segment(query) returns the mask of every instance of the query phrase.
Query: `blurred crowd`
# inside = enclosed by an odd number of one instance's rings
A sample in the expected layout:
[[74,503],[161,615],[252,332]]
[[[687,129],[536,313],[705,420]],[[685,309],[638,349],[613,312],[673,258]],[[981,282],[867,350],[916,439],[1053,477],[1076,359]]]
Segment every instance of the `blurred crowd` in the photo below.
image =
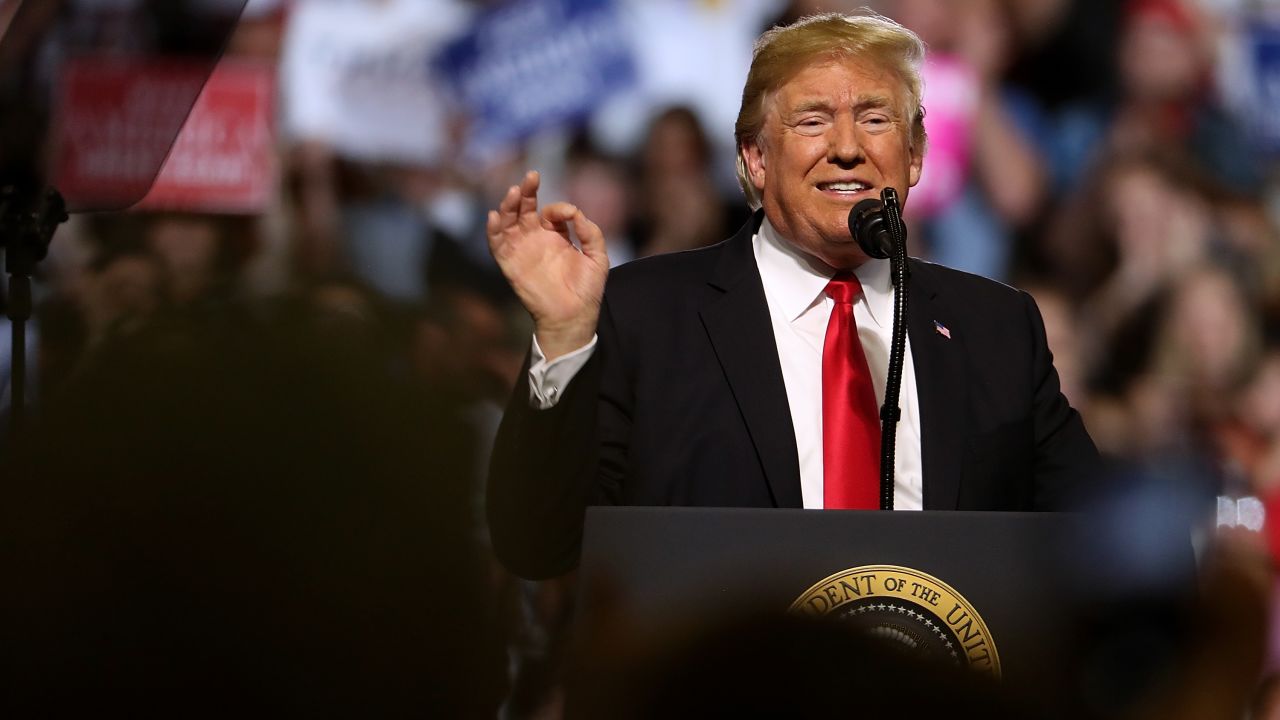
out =
[[[718,243],[749,218],[734,179],[732,128],[754,38],[767,27],[817,11],[851,11],[864,3],[830,0],[617,0],[613,4],[630,43],[631,78],[593,108],[500,141],[476,142],[478,119],[441,65],[427,61],[505,3],[491,0],[251,0],[226,49],[226,60],[269,67],[276,81],[275,169],[268,201],[246,213],[168,208],[76,216],[59,230],[41,267],[30,347],[32,413],[41,432],[26,448],[3,451],[67,473],[87,467],[119,481],[142,467],[213,481],[238,471],[312,472],[353,495],[370,487],[389,505],[420,507],[441,532],[404,542],[437,542],[477,560],[468,570],[448,569],[468,603],[476,628],[497,629],[507,717],[554,716],[573,582],[522,583],[485,558],[483,495],[486,449],[525,357],[531,326],[486,253],[484,214],[529,167],[542,172],[542,197],[575,203],[604,230],[612,263]],[[1101,449],[1115,464],[1168,475],[1213,525],[1259,530],[1269,509],[1274,557],[1280,557],[1280,201],[1279,137],[1268,135],[1266,41],[1280,14],[1270,3],[1227,0],[884,0],[865,3],[915,29],[929,46],[925,96],[930,141],[923,180],[908,202],[911,253],[1031,291],[1043,312],[1062,385]],[[50,437],[51,429],[94,437],[73,461]],[[391,539],[345,528],[353,548],[394,553]],[[311,456],[286,468],[279,451]],[[0,378],[7,384],[12,357],[0,354]],[[506,41],[536,45],[540,38],[514,33]],[[241,449],[203,437],[225,432]],[[67,591],[54,583],[33,604]],[[273,607],[282,618],[291,606],[282,594]]]

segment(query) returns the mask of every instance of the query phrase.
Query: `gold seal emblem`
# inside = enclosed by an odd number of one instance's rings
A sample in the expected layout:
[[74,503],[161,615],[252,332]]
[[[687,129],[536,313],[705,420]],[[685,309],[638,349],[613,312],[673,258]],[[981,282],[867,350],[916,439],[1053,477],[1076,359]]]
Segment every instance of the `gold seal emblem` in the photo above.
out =
[[811,616],[831,616],[851,623],[873,635],[899,642],[910,652],[924,657],[939,658],[999,678],[1001,674],[999,655],[990,632],[979,614],[965,598],[944,582],[923,572],[906,567],[887,565],[870,565],[851,568],[834,574],[813,585],[792,604],[790,612]]

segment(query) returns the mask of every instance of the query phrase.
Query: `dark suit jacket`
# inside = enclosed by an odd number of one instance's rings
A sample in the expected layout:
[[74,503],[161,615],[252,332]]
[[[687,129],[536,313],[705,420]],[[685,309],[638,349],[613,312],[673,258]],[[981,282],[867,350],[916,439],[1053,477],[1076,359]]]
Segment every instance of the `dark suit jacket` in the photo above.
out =
[[[613,270],[609,276],[594,355],[550,410],[530,409],[527,373],[522,373],[499,432],[492,461],[487,502],[492,541],[497,554],[515,573],[546,578],[576,565],[587,504],[765,507],[802,507],[801,488],[795,437],[765,296],[750,240],[762,217],[759,213],[732,238],[710,248],[644,259]],[[1074,482],[1092,471],[1098,455],[1079,418],[1061,394],[1038,310],[1028,294],[986,279],[912,259],[908,331],[916,370],[922,427],[923,497],[925,510],[1049,510],[1060,504]],[[935,329],[935,319],[951,331],[949,340]]]

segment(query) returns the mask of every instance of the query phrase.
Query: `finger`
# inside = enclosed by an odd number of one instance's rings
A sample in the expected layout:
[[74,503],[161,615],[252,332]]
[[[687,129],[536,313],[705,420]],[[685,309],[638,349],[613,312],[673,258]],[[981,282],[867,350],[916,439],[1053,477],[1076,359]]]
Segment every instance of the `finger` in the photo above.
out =
[[499,203],[497,210],[499,221],[498,233],[505,230],[517,222],[521,196],[519,187],[513,185],[508,190]]
[[576,214],[580,212],[578,208],[569,202],[556,202],[545,207],[541,214],[543,228],[559,232],[564,232],[568,230],[568,224]]
[[592,259],[602,263],[608,267],[608,257],[605,238],[599,226],[579,211],[573,216],[572,220],[574,231],[577,236],[583,253]]
[[540,174],[536,171],[528,171],[519,187],[519,213],[522,220],[533,220],[537,212],[537,192],[540,185]]
[[501,217],[498,211],[494,210],[490,210],[487,215],[486,224],[486,233],[491,253],[501,244],[501,232],[503,225]]

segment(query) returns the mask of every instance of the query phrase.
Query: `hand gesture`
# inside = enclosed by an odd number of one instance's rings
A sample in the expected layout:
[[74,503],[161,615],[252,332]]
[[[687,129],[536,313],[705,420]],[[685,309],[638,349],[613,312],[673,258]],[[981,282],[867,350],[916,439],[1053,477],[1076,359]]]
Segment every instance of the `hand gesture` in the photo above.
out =
[[[490,211],[487,223],[489,247],[502,272],[533,319],[539,346],[548,359],[559,357],[587,344],[595,332],[609,264],[603,236],[598,226],[569,203],[554,203],[537,212],[538,173],[527,172],[521,184],[510,188],[495,211]],[[570,226],[580,245],[575,247],[570,235]]]

